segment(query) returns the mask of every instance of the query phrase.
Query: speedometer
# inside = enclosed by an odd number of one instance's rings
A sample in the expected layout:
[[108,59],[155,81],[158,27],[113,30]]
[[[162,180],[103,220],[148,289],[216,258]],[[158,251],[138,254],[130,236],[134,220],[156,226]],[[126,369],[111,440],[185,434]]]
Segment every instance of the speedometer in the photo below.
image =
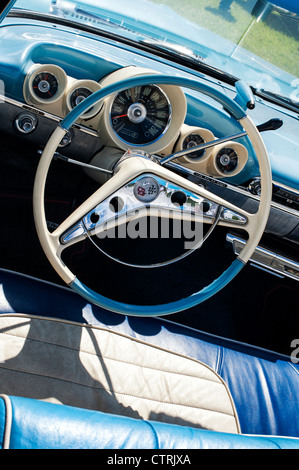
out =
[[169,126],[171,118],[171,107],[168,99],[164,92],[159,87],[152,85],[147,85],[128,89],[117,94],[113,101],[110,116],[112,128],[119,138],[125,142],[136,145],[145,145],[153,142],[157,140],[165,133]]

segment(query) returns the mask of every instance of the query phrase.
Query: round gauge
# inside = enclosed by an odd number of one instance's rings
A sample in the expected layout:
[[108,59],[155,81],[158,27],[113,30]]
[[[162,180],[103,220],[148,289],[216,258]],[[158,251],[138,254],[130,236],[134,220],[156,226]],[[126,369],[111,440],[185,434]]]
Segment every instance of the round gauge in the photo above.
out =
[[[65,91],[68,79],[64,70],[59,66],[52,64],[34,64],[28,71],[25,78],[23,86],[23,92],[26,102],[31,105],[38,106],[42,105],[47,107],[61,99]],[[52,108],[51,112],[56,112],[56,110]]]
[[216,157],[216,162],[217,166],[222,173],[229,173],[235,170],[237,166],[239,161],[238,156],[236,152],[233,148],[223,147],[218,153]]
[[37,74],[34,79],[32,83],[32,87],[35,95],[39,98],[45,100],[49,100],[53,98],[58,91],[59,86],[57,78],[52,73],[46,72],[42,72]]
[[[70,100],[71,107],[74,108],[78,105],[93,93],[91,90],[85,87],[81,87],[76,89],[71,93]],[[86,113],[89,113],[92,109],[91,107]]]
[[[183,144],[183,150],[188,149],[188,150],[201,144],[204,143],[204,139],[198,134],[190,134],[184,139]],[[193,159],[197,159],[201,158],[204,154],[205,153],[205,149],[197,151],[193,152],[195,153],[188,154],[188,158]]]
[[134,187],[134,193],[136,198],[140,201],[146,203],[153,202],[159,194],[160,187],[158,182],[154,178],[150,177],[143,177],[137,182],[136,183]]
[[110,119],[111,119],[112,128],[119,138],[125,142],[136,145],[145,145],[157,140],[165,133],[169,126],[171,117],[171,109],[170,104],[166,95],[159,87],[152,85],[146,85],[125,90],[117,94],[112,103]]
[[[74,80],[70,87],[68,89],[66,94],[65,109],[66,113],[70,111],[82,103],[86,99],[90,97],[93,93],[97,92],[101,88],[97,81],[90,80]],[[91,107],[80,117],[85,120],[93,118],[100,110],[102,107],[102,100]]]

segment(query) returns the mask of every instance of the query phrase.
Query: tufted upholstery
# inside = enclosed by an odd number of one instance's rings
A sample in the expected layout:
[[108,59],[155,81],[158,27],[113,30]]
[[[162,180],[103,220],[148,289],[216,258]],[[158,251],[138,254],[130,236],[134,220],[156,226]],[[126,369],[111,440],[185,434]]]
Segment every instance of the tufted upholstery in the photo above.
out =
[[[97,307],[91,305],[66,288],[62,288],[14,273],[4,271],[0,271],[0,313],[22,313],[60,318],[103,326],[147,342],[201,361],[217,372],[224,380],[230,389],[235,405],[243,434],[268,435],[299,437],[299,397],[297,392],[299,384],[299,366],[292,363],[288,358],[278,354],[220,338],[181,326],[160,318],[130,318],[104,311]],[[51,302],[46,301],[50,298]]]
[[2,364],[0,364],[0,393],[31,398],[141,419],[148,419],[223,432],[240,433],[239,425],[233,401],[226,385],[217,373],[199,361],[177,354],[105,328],[43,317],[15,314],[6,315],[2,314],[0,318],[0,343],[2,347]]

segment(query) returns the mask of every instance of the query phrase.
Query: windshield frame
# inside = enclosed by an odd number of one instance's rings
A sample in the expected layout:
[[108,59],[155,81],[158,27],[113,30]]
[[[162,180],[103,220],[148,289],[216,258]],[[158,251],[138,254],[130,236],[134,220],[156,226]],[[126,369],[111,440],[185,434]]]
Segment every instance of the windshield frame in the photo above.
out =
[[[178,53],[171,52],[167,49],[164,50],[157,48],[149,42],[144,42],[142,39],[137,41],[116,33],[115,30],[111,32],[105,29],[96,28],[96,29],[85,24],[74,22],[68,19],[55,16],[48,14],[30,11],[30,10],[13,9],[8,15],[8,17],[15,18],[23,18],[35,20],[39,20],[51,23],[55,20],[56,23],[71,28],[103,37],[113,41],[118,41],[125,45],[136,48],[142,51],[153,54],[162,58],[167,59],[184,66],[190,67],[191,65],[188,57]],[[220,80],[227,84],[234,85],[240,78],[234,76],[212,66],[200,61],[196,62],[192,59],[192,66],[195,71],[208,74],[215,79]]]

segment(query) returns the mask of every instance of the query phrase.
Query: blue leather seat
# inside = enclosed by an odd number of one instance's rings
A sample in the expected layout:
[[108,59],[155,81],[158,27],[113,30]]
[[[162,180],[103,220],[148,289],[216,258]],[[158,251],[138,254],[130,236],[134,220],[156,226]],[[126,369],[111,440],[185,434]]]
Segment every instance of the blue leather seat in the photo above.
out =
[[[20,397],[6,397],[0,399],[0,448],[3,448],[5,437],[7,446],[11,449],[151,449],[288,449],[299,448],[299,440],[288,438],[257,436],[249,436],[209,431],[151,421],[139,420],[122,416],[111,415],[96,411],[86,410]],[[160,463],[156,454],[154,464]],[[11,415],[7,420],[7,413]]]
[[[226,382],[234,400],[238,415],[242,434],[272,436],[269,440],[263,442],[265,446],[273,444],[273,436],[299,437],[299,365],[291,362],[290,358],[268,351],[214,336],[179,325],[162,318],[128,317],[105,311],[89,303],[66,288],[57,286],[25,276],[6,271],[0,269],[0,314],[17,313],[53,317],[102,326],[121,332],[181,354],[198,359],[214,369]],[[212,434],[207,431],[192,430],[192,436],[202,434],[210,441]],[[239,440],[242,436],[234,436],[229,440],[242,444]],[[223,438],[216,433],[216,441]],[[77,413],[84,413],[81,409]]]

